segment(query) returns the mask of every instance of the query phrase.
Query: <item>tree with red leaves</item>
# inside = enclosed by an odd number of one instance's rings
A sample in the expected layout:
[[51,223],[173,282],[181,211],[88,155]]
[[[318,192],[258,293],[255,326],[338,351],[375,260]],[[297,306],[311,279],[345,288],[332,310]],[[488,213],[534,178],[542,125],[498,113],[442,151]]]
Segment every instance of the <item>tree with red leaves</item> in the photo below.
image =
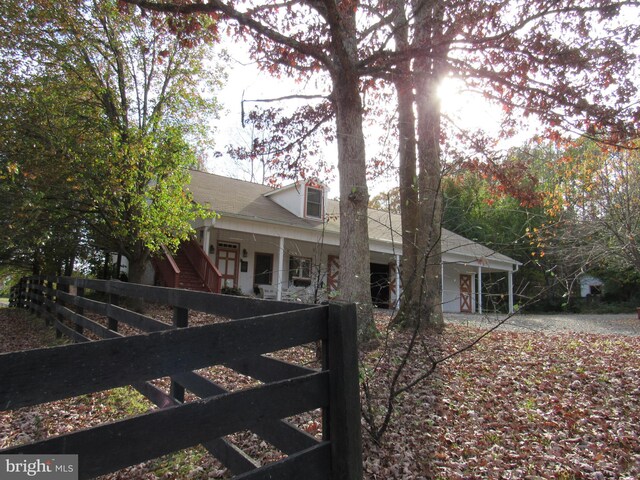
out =
[[570,131],[620,143],[635,135],[640,121],[635,73],[640,30],[637,22],[639,2],[607,0],[452,0],[416,0],[409,2],[398,0],[297,0],[285,2],[198,0],[153,1],[149,0],[123,0],[141,7],[179,15],[208,13],[228,22],[231,33],[246,42],[251,53],[264,69],[274,75],[290,75],[299,79],[328,78],[331,90],[327,97],[335,118],[341,205],[341,250],[340,289],[345,300],[357,302],[361,308],[360,332],[371,332],[366,210],[368,197],[363,119],[366,112],[362,94],[393,84],[398,96],[399,171],[402,212],[403,263],[402,280],[405,293],[399,323],[411,326],[442,326],[440,302],[440,253],[442,144],[473,139],[473,146],[487,146],[491,143],[467,132],[452,133],[442,115],[437,89],[444,79],[455,77],[503,108],[504,114],[501,136],[515,133],[525,119],[536,118],[544,127],[548,136],[556,137]]
[[[534,118],[543,125],[549,137],[558,137],[564,133],[587,134],[609,142],[625,141],[636,134],[640,121],[640,111],[637,107],[638,93],[634,75],[640,25],[624,19],[638,18],[637,2],[593,1],[441,1],[404,2],[399,0],[385,3],[388,8],[379,15],[393,20],[396,51],[379,53],[383,73],[395,83],[398,99],[398,129],[400,133],[399,167],[403,231],[403,280],[405,299],[397,321],[410,325],[429,324],[436,327],[441,325],[439,278],[441,261],[439,248],[442,213],[441,188],[442,173],[441,146],[453,140],[467,145],[467,153],[475,151],[483,156],[482,167],[503,176],[503,187],[514,192],[513,172],[486,159],[491,140],[468,131],[455,132],[442,116],[438,88],[446,78],[458,79],[502,108],[504,115],[500,136],[509,136],[523,126],[523,120]],[[395,58],[406,58],[404,62],[388,61]]]
[[331,84],[331,105],[334,110],[340,180],[340,272],[339,289],[342,299],[356,303],[358,307],[358,332],[361,339],[370,339],[375,331],[369,281],[370,276],[367,213],[369,196],[366,179],[366,159],[363,129],[363,104],[360,96],[361,68],[359,28],[357,16],[360,12],[356,1],[343,1],[243,2],[225,2],[217,0],[202,2],[158,2],[143,0],[124,0],[144,8],[178,14],[210,13],[230,22],[230,28],[236,36],[245,40],[253,56],[273,75],[285,74],[308,78],[320,71],[327,73]]

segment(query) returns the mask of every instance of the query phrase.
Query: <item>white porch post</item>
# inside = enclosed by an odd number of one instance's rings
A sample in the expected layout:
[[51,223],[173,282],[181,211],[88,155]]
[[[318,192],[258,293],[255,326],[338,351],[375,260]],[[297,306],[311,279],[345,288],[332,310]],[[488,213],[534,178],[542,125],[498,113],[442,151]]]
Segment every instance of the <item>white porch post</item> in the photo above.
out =
[[215,219],[205,219],[203,222],[202,248],[203,250],[208,256],[211,253],[209,248],[211,243],[211,231],[214,227]]
[[508,275],[508,281],[509,309],[509,313],[514,313],[514,305],[513,284],[513,272],[509,270]]
[[401,292],[400,267],[400,261],[401,263],[400,255],[395,255],[396,264],[395,275],[396,291],[395,306],[395,310],[398,310],[400,307]]
[[441,300],[441,305],[444,305],[445,301],[444,300],[445,296],[444,295],[445,291],[444,290],[445,286],[444,279],[444,261],[441,260],[441,297],[440,302]]
[[478,266],[478,290],[477,294],[478,302],[478,313],[482,314],[483,313],[482,296],[482,266]]
[[276,286],[277,290],[276,299],[280,301],[282,298],[283,269],[284,263],[284,237],[279,237],[278,260],[277,258],[278,266],[276,273],[276,280],[277,284]]
[[209,226],[205,226],[203,230],[203,234],[202,247],[204,252],[208,255],[209,255],[210,238],[211,238],[210,231],[211,227]]

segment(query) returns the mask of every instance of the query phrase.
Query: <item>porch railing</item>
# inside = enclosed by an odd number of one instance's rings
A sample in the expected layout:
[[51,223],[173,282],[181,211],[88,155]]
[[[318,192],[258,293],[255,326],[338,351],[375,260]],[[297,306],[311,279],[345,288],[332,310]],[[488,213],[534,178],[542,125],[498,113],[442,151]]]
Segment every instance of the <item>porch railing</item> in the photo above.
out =
[[152,263],[163,283],[165,287],[177,288],[179,285],[180,270],[168,249],[163,244],[162,249],[162,255],[153,258]]

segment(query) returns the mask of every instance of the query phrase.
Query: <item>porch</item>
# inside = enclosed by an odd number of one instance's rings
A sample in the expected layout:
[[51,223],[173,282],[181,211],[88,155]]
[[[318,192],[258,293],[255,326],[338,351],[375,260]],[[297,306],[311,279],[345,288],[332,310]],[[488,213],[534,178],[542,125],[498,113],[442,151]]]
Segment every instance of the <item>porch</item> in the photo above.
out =
[[513,313],[515,304],[513,286],[513,274],[515,270],[511,267],[497,268],[488,266],[487,262],[478,261],[470,263],[443,263],[442,286],[442,293],[443,311],[450,313],[484,313],[501,311],[505,313]]
[[[337,238],[322,237],[302,238],[300,232],[291,232],[286,236],[244,231],[239,230],[236,224],[233,229],[223,228],[212,224],[197,227],[198,240],[221,275],[223,292],[233,289],[243,294],[278,300],[289,300],[311,303],[321,302],[338,293],[339,247]],[[371,251],[371,290],[373,304],[381,308],[393,308],[399,298],[396,285],[400,283],[396,266],[399,259],[398,255]]]

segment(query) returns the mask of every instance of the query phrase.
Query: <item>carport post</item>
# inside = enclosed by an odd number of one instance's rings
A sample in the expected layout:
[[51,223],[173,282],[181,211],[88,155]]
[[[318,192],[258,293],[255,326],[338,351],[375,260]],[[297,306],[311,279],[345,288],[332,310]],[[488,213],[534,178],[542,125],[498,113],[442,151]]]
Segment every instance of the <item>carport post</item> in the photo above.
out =
[[513,272],[509,270],[508,275],[508,281],[509,309],[509,313],[514,313],[514,306],[513,285]]
[[278,268],[276,274],[276,283],[277,293],[276,298],[278,301],[282,300],[282,286],[283,280],[284,258],[284,237],[279,237],[278,262]]
[[478,298],[478,313],[482,314],[483,313],[482,304],[482,268],[479,264],[478,269],[478,274],[477,272],[478,280],[478,290],[477,294]]

